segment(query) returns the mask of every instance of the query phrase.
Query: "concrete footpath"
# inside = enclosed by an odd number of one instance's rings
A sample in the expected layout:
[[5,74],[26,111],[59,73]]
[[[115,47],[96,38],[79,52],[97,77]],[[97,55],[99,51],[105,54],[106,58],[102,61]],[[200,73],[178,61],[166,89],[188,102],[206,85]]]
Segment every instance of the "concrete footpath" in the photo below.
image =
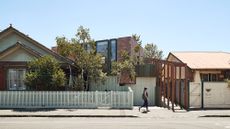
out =
[[207,110],[189,111],[189,112],[182,110],[177,110],[173,113],[172,110],[168,110],[167,108],[155,107],[151,107],[149,108],[150,112],[145,112],[144,108],[140,110],[139,112],[138,107],[134,107],[132,110],[106,109],[107,108],[93,109],[0,109],[0,117],[123,117],[144,118],[154,118],[158,119],[175,118],[188,118],[209,117],[230,117],[230,110]]

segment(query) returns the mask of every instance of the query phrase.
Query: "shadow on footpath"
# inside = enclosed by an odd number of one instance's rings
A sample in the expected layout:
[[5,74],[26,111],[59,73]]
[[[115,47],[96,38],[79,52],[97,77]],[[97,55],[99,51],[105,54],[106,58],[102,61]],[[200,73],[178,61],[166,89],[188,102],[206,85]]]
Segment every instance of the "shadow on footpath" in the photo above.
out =
[[22,108],[24,109],[21,108],[19,109],[12,109],[12,111],[17,112],[42,112],[40,111],[44,112],[48,112],[58,110],[56,109],[46,109],[32,108]]
[[203,117],[230,117],[230,115],[205,115],[201,116],[198,116],[202,118]]

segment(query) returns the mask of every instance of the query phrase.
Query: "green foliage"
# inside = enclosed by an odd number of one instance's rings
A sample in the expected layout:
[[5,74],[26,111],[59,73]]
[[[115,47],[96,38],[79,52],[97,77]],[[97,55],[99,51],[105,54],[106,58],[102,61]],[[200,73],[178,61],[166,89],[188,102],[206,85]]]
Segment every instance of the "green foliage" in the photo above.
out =
[[70,58],[75,61],[74,65],[75,65],[77,69],[76,73],[77,73],[74,86],[73,89],[78,90],[88,90],[89,82],[95,81],[103,81],[107,74],[102,72],[102,56],[96,53],[96,46],[95,42],[91,39],[89,32],[89,29],[85,28],[81,25],[77,30],[76,37],[75,37],[70,40],[69,40],[64,37],[57,37],[56,40],[58,47],[58,52],[63,56]]
[[[141,54],[140,53],[142,42],[140,38],[140,35],[134,34],[132,34],[132,38],[136,41],[138,45],[137,44],[134,48],[134,52],[136,53],[138,53]],[[141,55],[139,55],[139,56],[140,56]]]
[[52,83],[50,83],[54,86],[64,86],[66,80],[65,75],[65,74],[61,69],[57,69],[59,70],[55,70],[57,71],[53,73],[52,78]]
[[142,45],[142,41],[140,37],[140,35],[134,34],[132,34],[132,37],[138,44],[140,47]]
[[163,55],[163,51],[162,50],[158,50],[158,48],[156,44],[150,43],[148,44],[146,44],[144,48],[144,57],[147,58],[162,59]]
[[[162,59],[163,55],[163,51],[162,50],[158,50],[158,48],[156,44],[151,43],[147,43],[144,48],[144,58],[151,58],[158,59]],[[132,37],[138,44],[139,45],[135,46],[134,50],[137,54],[139,51],[139,55],[140,53],[142,42],[140,35],[134,34],[133,33]]]
[[112,70],[111,74],[113,75],[120,76],[122,72],[126,72],[129,73],[130,76],[132,80],[134,79],[136,74],[135,69],[135,65],[138,63],[133,59],[135,58],[133,58],[129,55],[127,51],[121,51],[121,53],[119,53],[121,57],[121,60],[117,62],[113,62],[112,65]]
[[60,68],[59,64],[53,57],[49,56],[45,56],[40,58],[39,58],[32,61],[28,63],[28,70],[26,74],[25,80],[25,84],[31,88],[31,89],[44,90],[50,90],[59,89],[59,88],[64,86],[66,80],[64,72]]

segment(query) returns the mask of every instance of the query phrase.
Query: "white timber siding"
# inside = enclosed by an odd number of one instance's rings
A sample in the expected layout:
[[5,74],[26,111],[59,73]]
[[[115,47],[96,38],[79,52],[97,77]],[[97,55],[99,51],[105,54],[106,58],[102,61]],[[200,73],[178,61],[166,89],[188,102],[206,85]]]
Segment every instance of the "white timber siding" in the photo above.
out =
[[190,97],[189,96],[190,101],[189,99],[190,104],[190,108],[201,108],[201,82],[198,83],[194,82],[190,82],[189,85],[189,91],[190,89],[189,93]]
[[148,88],[149,101],[149,105],[151,106],[155,106],[156,105],[155,101],[156,97],[155,88],[156,90],[156,78],[154,77],[137,77],[136,80],[136,84],[128,84],[124,86],[119,86],[119,82],[117,77],[111,76],[109,77],[108,77],[104,83],[91,83],[90,87],[90,91],[127,91],[129,87],[132,89],[134,98],[133,99],[133,103],[135,106],[139,106],[143,104],[142,95],[142,94],[144,87]]
[[87,92],[81,91],[83,92],[71,91],[0,91],[0,108],[97,108],[101,107],[116,108],[124,108],[131,109],[133,106],[133,93],[130,88],[130,90],[128,91],[116,91],[104,92],[100,91],[92,92]]
[[228,87],[228,84],[224,82],[204,82],[204,107],[207,108],[230,108],[230,87]]
[[[203,108],[230,108],[230,88],[226,82],[204,82],[203,85]],[[201,81],[200,83],[190,82],[190,108],[201,108],[202,106],[202,90]]]

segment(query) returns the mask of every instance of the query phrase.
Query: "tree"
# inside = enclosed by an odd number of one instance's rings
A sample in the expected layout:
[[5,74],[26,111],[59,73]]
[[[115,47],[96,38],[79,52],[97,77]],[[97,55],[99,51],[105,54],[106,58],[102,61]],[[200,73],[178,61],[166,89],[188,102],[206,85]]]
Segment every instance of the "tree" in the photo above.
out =
[[75,65],[77,69],[76,73],[77,73],[74,86],[73,88],[79,90],[89,90],[89,86],[90,82],[95,81],[103,81],[107,74],[102,72],[102,63],[103,65],[102,57],[101,55],[96,53],[96,46],[95,42],[91,39],[89,32],[89,29],[82,26],[80,26],[77,30],[75,37],[70,40],[64,37],[57,37],[56,40],[58,46],[57,48],[60,55],[70,58],[75,62],[74,65]]
[[141,44],[142,46],[142,40],[140,39],[140,35],[134,34],[132,34],[132,38],[137,42],[137,44],[134,48],[134,52],[137,53],[139,52],[140,55]]
[[162,59],[163,55],[163,51],[158,49],[157,45],[152,43],[149,43],[145,45],[144,50],[144,57],[147,58]]
[[37,90],[54,90],[63,89],[66,80],[64,72],[60,68],[59,64],[53,57],[49,56],[46,56],[39,58],[32,61],[28,63],[28,70],[26,74],[25,80],[25,84],[31,88],[32,90],[36,89]]
[[131,80],[134,80],[136,75],[135,68],[136,64],[137,64],[136,60],[129,55],[127,51],[122,51],[118,54],[120,54],[121,60],[120,60],[116,62],[112,62],[112,71],[111,73],[112,75],[121,76],[122,73],[128,74]]

